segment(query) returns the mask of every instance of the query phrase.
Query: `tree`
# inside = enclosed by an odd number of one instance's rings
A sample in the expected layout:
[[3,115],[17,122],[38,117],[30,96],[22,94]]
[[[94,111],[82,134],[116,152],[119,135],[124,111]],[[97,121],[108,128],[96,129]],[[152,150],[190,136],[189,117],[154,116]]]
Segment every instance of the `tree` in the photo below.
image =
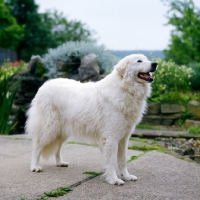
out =
[[10,10],[6,7],[5,6],[3,0],[0,0],[0,48],[6,48],[15,49],[19,43],[20,38],[24,37],[23,36],[23,34],[24,26],[20,26],[17,22],[15,18],[10,15]]
[[22,60],[28,61],[32,55],[41,55],[47,52],[47,49],[56,47],[61,44],[67,41],[72,40],[74,41],[83,39],[89,39],[91,35],[89,30],[85,29],[83,24],[80,22],[69,21],[65,19],[63,15],[56,13],[48,12],[41,14],[38,13],[38,7],[33,0],[4,0],[6,5],[11,9],[11,13],[17,20],[20,25],[25,25],[24,33],[24,37],[20,40],[19,44],[16,49],[19,59],[24,59]]
[[43,24],[41,20],[41,18],[37,11],[38,7],[35,3],[34,0],[5,0],[5,4],[10,8],[12,16],[16,18],[19,25],[25,25],[24,33],[24,37],[20,39],[20,41],[16,48],[17,53],[18,55],[18,59],[22,59],[26,61],[30,60],[31,55],[43,53],[46,48],[48,47],[50,36],[49,29],[46,28]]
[[200,62],[200,9],[196,8],[192,0],[186,0],[182,1],[178,0],[164,0],[164,2],[167,2],[170,7],[169,11],[168,12],[168,24],[169,24],[175,27],[175,28],[171,33],[171,41],[169,45],[167,50],[164,51],[166,59],[173,59],[176,63],[181,64],[186,64],[194,62]]
[[89,30],[86,25],[82,23],[79,21],[71,21],[67,20],[65,16],[61,13],[59,13],[56,11],[47,11],[47,12],[41,15],[43,23],[48,27],[49,27],[50,31],[52,34],[51,43],[51,47],[55,48],[56,47],[68,41],[86,41],[90,42],[95,41],[92,37],[93,31]]

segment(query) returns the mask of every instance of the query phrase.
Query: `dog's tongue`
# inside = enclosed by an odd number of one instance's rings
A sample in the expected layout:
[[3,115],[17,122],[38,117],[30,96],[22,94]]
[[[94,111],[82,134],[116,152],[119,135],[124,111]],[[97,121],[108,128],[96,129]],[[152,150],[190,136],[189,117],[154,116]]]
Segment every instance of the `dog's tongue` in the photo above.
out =
[[149,73],[143,73],[143,75],[145,78],[146,79],[154,79],[155,77],[150,75]]

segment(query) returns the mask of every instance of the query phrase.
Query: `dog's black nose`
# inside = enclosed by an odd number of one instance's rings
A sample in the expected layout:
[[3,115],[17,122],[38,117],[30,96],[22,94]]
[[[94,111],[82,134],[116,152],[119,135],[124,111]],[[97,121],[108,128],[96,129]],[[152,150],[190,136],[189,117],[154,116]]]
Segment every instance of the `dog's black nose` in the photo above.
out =
[[155,62],[152,62],[151,65],[151,70],[149,71],[153,72],[156,71],[157,65],[159,65]]

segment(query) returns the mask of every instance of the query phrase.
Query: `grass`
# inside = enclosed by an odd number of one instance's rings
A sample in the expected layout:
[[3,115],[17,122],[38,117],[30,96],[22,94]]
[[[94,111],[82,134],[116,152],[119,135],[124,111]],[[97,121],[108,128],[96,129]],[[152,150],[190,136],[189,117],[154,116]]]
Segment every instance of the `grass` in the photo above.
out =
[[157,126],[146,124],[141,124],[143,123],[139,124],[135,127],[138,129],[144,129],[157,130],[162,129]]
[[130,137],[130,140],[139,142],[144,143],[148,142],[147,141],[147,139],[143,139],[135,137]]
[[145,154],[142,154],[138,156],[131,156],[129,160],[126,162],[128,163],[139,158],[141,156]]
[[151,142],[151,145],[148,144],[147,146],[146,142],[149,140],[147,139],[145,143],[145,139],[135,138],[131,138],[129,139],[144,143],[144,145],[142,146],[130,146],[129,149],[132,150],[136,150],[143,151],[144,153],[138,156],[133,156],[126,162],[130,162],[137,159],[141,156],[148,152],[152,151],[153,150],[154,150],[167,154],[171,155],[177,158],[181,159],[185,161],[191,162],[195,162],[194,161],[186,157],[186,158],[175,152],[175,150],[171,150],[167,149],[161,145],[157,142],[155,141]]
[[191,126],[190,128],[189,126],[188,133],[193,134],[200,134],[200,126]]
[[72,188],[70,187],[59,187],[59,188],[51,190],[50,192],[44,192],[44,195],[36,200],[46,200],[50,197],[55,197],[62,196],[66,194],[71,191],[72,191]]
[[95,176],[99,176],[100,174],[100,173],[92,171],[85,171],[87,172],[83,172],[83,174],[87,174]]
[[147,152],[154,150],[159,151],[163,153],[168,153],[168,150],[157,143],[155,142],[153,143],[152,144],[147,146],[148,145],[138,146],[130,146],[129,149],[132,150],[138,150],[142,151]]

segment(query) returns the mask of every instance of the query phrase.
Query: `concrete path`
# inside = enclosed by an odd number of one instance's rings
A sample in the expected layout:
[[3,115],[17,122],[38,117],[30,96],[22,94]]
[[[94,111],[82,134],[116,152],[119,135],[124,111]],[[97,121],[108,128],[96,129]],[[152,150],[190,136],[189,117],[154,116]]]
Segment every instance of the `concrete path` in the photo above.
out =
[[43,194],[59,187],[66,187],[85,180],[85,182],[73,188],[73,191],[63,196],[55,198],[48,198],[51,200],[56,199],[61,200],[69,199],[80,200],[99,200],[132,199],[163,200],[167,199],[174,200],[178,199],[183,200],[200,200],[200,165],[181,160],[169,155],[164,154],[154,151],[144,154],[140,151],[128,150],[128,157],[135,155],[142,155],[138,159],[128,163],[128,168],[130,172],[138,177],[138,181],[132,182],[125,182],[125,186],[115,186],[106,184],[101,176],[86,180],[91,175],[83,174],[83,172],[90,171],[101,172],[101,155],[98,147],[76,144],[65,144],[63,150],[63,158],[70,163],[68,168],[60,168],[55,166],[53,159],[47,162],[41,162],[44,171],[41,173],[36,173],[30,172],[29,168],[31,152],[31,140],[22,137],[12,136],[7,137],[1,136],[0,139],[0,200],[16,200],[24,198],[28,200],[36,199],[40,198]]

